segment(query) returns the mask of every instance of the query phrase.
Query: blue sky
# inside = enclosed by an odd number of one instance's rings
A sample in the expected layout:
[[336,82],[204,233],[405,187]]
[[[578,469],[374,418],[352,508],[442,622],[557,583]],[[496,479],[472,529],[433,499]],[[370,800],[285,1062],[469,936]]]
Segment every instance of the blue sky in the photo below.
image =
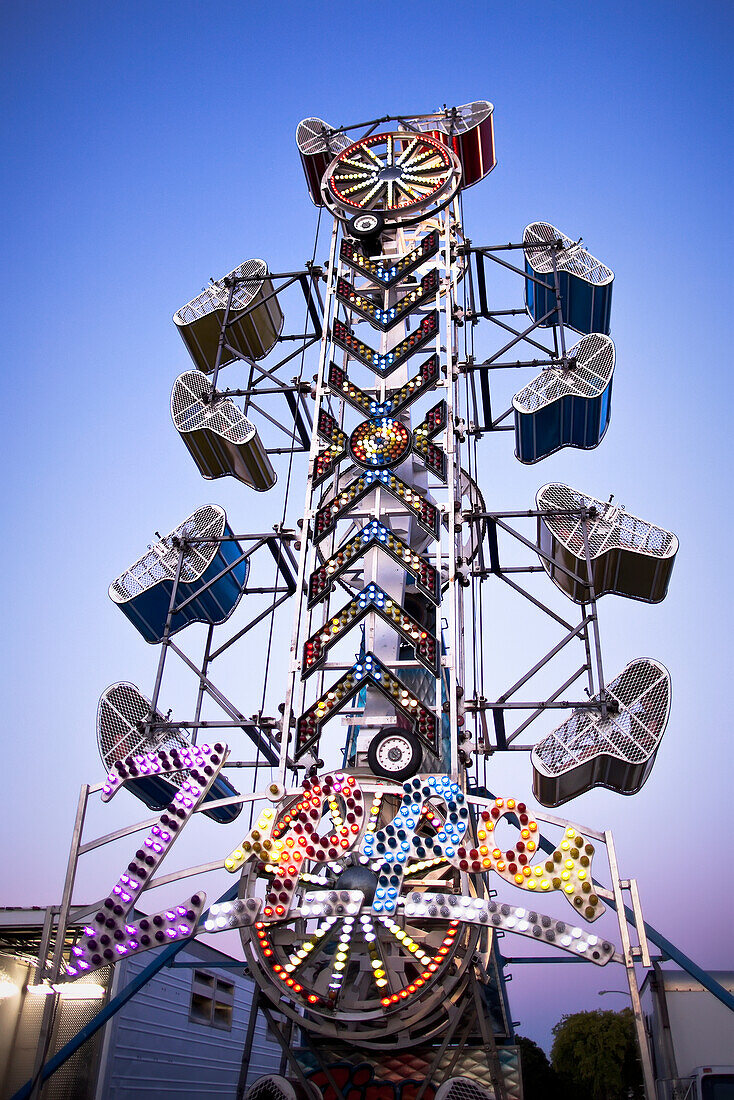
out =
[[[595,791],[573,805],[577,820],[615,828],[623,875],[637,875],[649,921],[709,968],[730,968],[730,794],[728,556],[730,541],[730,336],[726,325],[730,251],[732,7],[724,3],[665,4],[357,2],[243,5],[35,3],[5,7],[0,17],[3,169],[1,182],[6,399],[1,410],[5,465],[4,611],[5,765],[0,776],[6,856],[1,904],[49,904],[59,897],[78,784],[101,778],[93,733],[97,698],[107,683],[131,678],[149,692],[157,658],[108,600],[106,587],[151,541],[209,499],[224,505],[236,530],[266,529],[279,518],[280,493],[256,498],[231,480],[203,484],[169,421],[168,404],[172,380],[189,365],[170,315],[206,283],[250,256],[264,256],[274,271],[300,266],[311,255],[317,217],[306,191],[292,135],[300,118],[316,115],[336,124],[487,98],[493,102],[499,167],[465,199],[466,231],[477,244],[516,239],[530,220],[545,219],[577,238],[616,272],[612,326],[618,357],[611,428],[599,451],[555,455],[536,468],[518,467],[508,433],[482,442],[482,482],[492,508],[530,508],[538,485],[558,478],[604,499],[611,492],[633,512],[676,531],[682,544],[666,603],[654,608],[607,597],[601,609],[608,676],[647,653],[671,668],[674,711],[652,777],[635,800]],[[520,1031],[547,1045],[550,1025],[565,1011],[596,1006],[598,988],[619,988],[620,973],[517,967],[511,990]],[[488,585],[487,694],[498,694],[544,637],[524,614]],[[230,660],[226,688],[248,714],[260,706],[256,648]],[[79,878],[79,897],[97,897],[116,874],[123,854],[91,859]],[[513,757],[492,763],[492,784],[512,794],[530,788],[529,761]],[[204,822],[192,847],[192,861],[219,856],[230,840]],[[91,815],[90,828],[105,832],[137,812],[131,800]],[[164,703],[182,712],[191,702],[192,682],[174,671]],[[282,695],[282,659],[275,655],[268,697],[273,709]],[[521,285],[499,280],[504,305],[521,304]],[[294,524],[303,496],[296,485],[287,518]],[[274,640],[281,650],[288,633],[288,613]],[[323,233],[316,259],[327,256]]]

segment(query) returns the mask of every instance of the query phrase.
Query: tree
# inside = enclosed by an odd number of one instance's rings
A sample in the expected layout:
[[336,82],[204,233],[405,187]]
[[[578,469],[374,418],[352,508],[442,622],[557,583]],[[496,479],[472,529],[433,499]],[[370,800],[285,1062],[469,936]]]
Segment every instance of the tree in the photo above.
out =
[[521,1058],[521,1068],[524,1100],[556,1100],[561,1096],[556,1075],[550,1064],[544,1051],[536,1043],[529,1039],[521,1036],[516,1036],[516,1042],[520,1050]]
[[553,1029],[554,1040],[551,1055],[552,1066],[564,1086],[564,1095],[585,1100],[625,1100],[629,1097],[643,1097],[643,1091],[633,1014],[629,1008],[620,1012],[595,1010],[563,1016]]

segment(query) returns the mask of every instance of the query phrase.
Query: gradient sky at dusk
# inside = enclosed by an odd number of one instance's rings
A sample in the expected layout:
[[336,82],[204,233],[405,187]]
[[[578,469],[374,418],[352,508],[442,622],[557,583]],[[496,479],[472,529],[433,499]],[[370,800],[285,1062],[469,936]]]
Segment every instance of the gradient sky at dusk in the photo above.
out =
[[[287,460],[278,461],[279,487],[259,497],[232,480],[203,483],[169,420],[172,380],[190,365],[170,316],[205,284],[250,256],[264,256],[273,271],[301,267],[312,253],[318,215],[308,197],[293,137],[299,119],[315,115],[337,125],[486,98],[494,103],[498,168],[464,198],[465,230],[476,244],[518,240],[527,222],[546,219],[588,247],[616,273],[611,327],[618,357],[610,431],[598,451],[558,453],[534,468],[516,463],[509,432],[483,440],[481,481],[490,508],[531,508],[539,485],[559,479],[675,531],[682,543],[666,602],[654,607],[606,596],[600,608],[608,680],[637,655],[661,659],[673,677],[673,713],[651,779],[634,800],[595,790],[564,810],[577,821],[614,829],[623,876],[637,876],[647,920],[709,969],[732,969],[730,662],[731,430],[730,333],[727,321],[730,253],[732,7],[724,2],[665,4],[371,2],[208,6],[164,1],[156,4],[42,3],[4,6],[0,16],[3,161],[1,184],[6,397],[2,406],[6,535],[2,542],[5,729],[0,784],[5,859],[0,905],[58,903],[79,783],[102,778],[94,734],[96,699],[109,682],[129,678],[151,693],[157,656],[109,601],[106,587],[154,539],[208,500],[224,504],[235,531],[266,530],[280,518]],[[545,1045],[561,1012],[627,1002],[596,993],[623,987],[621,969],[515,966],[510,991],[519,1030]],[[559,637],[490,579],[485,587],[486,696],[495,697]],[[225,661],[222,684],[244,712],[260,708],[263,630]],[[170,868],[224,856],[240,838],[199,820]],[[107,890],[127,857],[123,846],[87,857],[76,898],[93,901]],[[491,762],[490,785],[499,793],[530,795],[529,759],[516,753]],[[271,714],[282,697],[290,613],[278,624],[267,699]],[[90,834],[132,821],[139,806],[124,795],[114,805],[90,810]],[[161,703],[180,715],[191,709],[196,683],[174,668]],[[522,304],[522,282],[501,276],[495,293],[502,308]],[[287,513],[292,526],[303,508],[301,462]],[[528,953],[526,942],[502,941],[505,955]],[[544,595],[560,610],[565,605],[545,580]],[[536,723],[537,738],[557,724],[552,716]],[[520,376],[503,380],[509,402]],[[323,230],[315,259],[327,258]],[[224,890],[221,874],[207,889]]]

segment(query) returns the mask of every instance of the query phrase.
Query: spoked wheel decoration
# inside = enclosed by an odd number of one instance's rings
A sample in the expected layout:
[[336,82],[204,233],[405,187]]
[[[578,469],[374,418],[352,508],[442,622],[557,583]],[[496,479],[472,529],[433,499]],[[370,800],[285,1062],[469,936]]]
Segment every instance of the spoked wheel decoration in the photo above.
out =
[[371,211],[380,213],[386,222],[407,222],[426,218],[448,204],[458,189],[461,179],[461,169],[457,157],[447,146],[425,134],[385,133],[369,136],[353,144],[336,157],[327,170],[322,185],[324,200],[334,214],[343,219]]
[[[265,894],[261,921],[240,931],[254,977],[270,997],[281,989],[284,996],[278,1007],[310,1030],[326,1036],[337,1036],[347,1027],[368,1045],[399,1031],[417,1028],[425,1036],[446,1021],[446,1008],[462,991],[466,969],[484,932],[453,918],[456,909],[432,905],[430,918],[404,916],[404,903],[426,891],[446,897],[461,893],[458,871],[442,855],[431,859],[430,848],[443,827],[447,804],[440,798],[423,802],[417,827],[407,832],[400,827],[401,790],[360,778],[358,787],[354,777],[337,774],[314,781],[279,811],[269,839],[261,846],[260,862],[250,860],[245,866],[239,891],[242,898]],[[386,875],[380,848],[389,844],[403,874]],[[427,858],[417,858],[410,836],[427,840]]]

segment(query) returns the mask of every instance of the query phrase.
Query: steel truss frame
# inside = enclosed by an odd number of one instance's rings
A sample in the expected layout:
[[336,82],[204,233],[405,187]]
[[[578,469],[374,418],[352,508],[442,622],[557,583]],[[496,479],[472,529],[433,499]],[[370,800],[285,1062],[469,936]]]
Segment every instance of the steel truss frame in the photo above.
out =
[[[481,542],[477,567],[470,572],[482,582],[490,576],[496,576],[564,629],[564,637],[493,702],[477,694],[465,701],[466,711],[481,717],[481,730],[477,729],[474,750],[487,756],[496,751],[526,751],[533,747],[512,744],[544,711],[551,709],[598,709],[605,718],[609,705],[606,695],[603,667],[600,630],[587,525],[592,515],[587,508],[545,511],[535,510],[503,512],[464,511],[466,521],[479,525],[486,524],[488,562]],[[561,563],[553,562],[554,567],[576,580],[588,584],[590,599],[579,605],[580,617],[576,625],[566,619],[516,581],[513,576],[545,571],[542,565],[504,565],[501,560],[498,530],[503,532],[545,560],[551,560],[540,547],[511,525],[508,520],[533,519],[549,515],[572,515],[580,519],[583,533],[586,577],[582,577]],[[575,639],[584,645],[584,662],[545,700],[524,701],[512,700],[513,696]],[[578,701],[560,697],[585,673],[587,678],[587,697]],[[530,709],[531,714],[511,732],[506,731],[505,713]],[[490,739],[485,716],[491,710],[494,729],[494,743]],[[595,695],[599,701],[591,701]]]
[[[273,290],[236,314],[240,321],[265,303],[297,284],[303,293],[306,309],[303,333],[280,334],[276,343],[295,342],[299,345],[292,351],[267,366],[262,362],[248,358],[227,342],[227,330],[232,323],[229,318],[236,288],[252,283],[259,285],[261,279],[229,276],[222,281],[229,291],[222,319],[215,363],[211,376],[212,396],[226,397],[245,396],[244,413],[254,410],[290,440],[290,446],[265,448],[268,454],[286,454],[309,451],[313,423],[306,397],[311,391],[311,383],[301,382],[297,376],[287,381],[278,374],[282,369],[322,339],[324,306],[318,282],[324,277],[323,269],[309,262],[303,270],[283,273],[269,273],[268,278],[273,284]],[[246,387],[216,390],[225,350],[234,359],[246,363],[249,367]],[[256,398],[268,397],[283,393],[293,420],[293,428],[290,432],[277,420],[256,403]]]
[[[567,354],[560,285],[555,253],[561,249],[561,241],[555,245],[546,243],[544,247],[552,251],[556,306],[540,318],[519,330],[505,318],[521,316],[527,320],[528,315],[525,307],[500,310],[491,309],[488,302],[485,260],[489,260],[547,289],[547,285],[536,277],[497,255],[498,252],[531,249],[535,246],[524,243],[514,243],[486,246],[475,246],[468,240],[459,253],[468,257],[467,271],[469,308],[462,319],[476,325],[480,319],[487,319],[498,328],[511,335],[511,339],[484,361],[477,363],[471,357],[459,364],[459,369],[469,375],[473,406],[474,420],[470,430],[478,437],[485,432],[514,430],[514,426],[503,423],[513,412],[512,406],[498,416],[493,415],[489,371],[494,370],[539,367],[569,367],[570,360]],[[543,353],[543,358],[509,361],[501,360],[505,354],[523,342]],[[532,338],[531,334],[549,322],[552,326],[553,348],[549,348]],[[474,376],[479,372],[480,394],[478,400]]]
[[[169,722],[147,722],[144,733],[169,729],[191,729],[191,740],[195,745],[199,729],[240,728],[252,741],[257,754],[254,762],[240,762],[236,765],[257,767],[259,762],[275,764],[279,750],[278,723],[259,714],[247,718],[210,679],[210,669],[213,661],[262,621],[274,614],[277,609],[297,591],[294,573],[296,564],[290,544],[295,538],[295,532],[280,529],[274,532],[227,536],[217,540],[251,544],[248,548],[223,570],[182,602],[178,602],[178,587],[186,549],[198,542],[212,542],[209,538],[186,538],[182,540],[162,639],[151,703],[151,715],[156,714],[168,651],[172,651],[198,678],[199,684],[193,719]],[[174,616],[243,561],[249,560],[264,547],[268,549],[275,563],[275,578],[271,584],[245,589],[245,595],[269,595],[273,598],[270,604],[224,642],[213,648],[215,626],[211,623],[207,629],[201,660],[198,666],[171,637],[171,625]],[[201,714],[205,694],[229,717],[227,721],[201,720]]]
[[[458,673],[464,662],[463,597],[458,579],[460,521],[476,524],[480,535],[477,563],[469,572],[480,583],[493,574],[557,623],[565,632],[560,641],[493,702],[477,692],[464,706],[475,718],[475,753],[486,756],[498,751],[530,749],[514,741],[545,710],[598,707],[606,715],[601,643],[587,530],[588,512],[572,512],[582,520],[589,601],[581,605],[578,625],[566,620],[513,579],[520,574],[544,571],[542,566],[505,565],[500,553],[499,532],[542,557],[541,549],[508,521],[538,518],[539,512],[463,511],[456,497],[462,410],[457,379],[465,374],[473,418],[465,433],[478,439],[485,432],[514,430],[506,421],[513,409],[494,415],[490,387],[490,370],[568,366],[558,273],[554,260],[556,306],[541,319],[521,328],[512,319],[527,316],[525,308],[495,310],[489,306],[485,265],[488,260],[531,281],[539,281],[498,254],[528,248],[526,243],[477,246],[462,238],[456,203],[433,219],[441,227],[444,280],[437,298],[448,334],[445,347],[437,334],[435,350],[446,373],[440,384],[448,404],[447,459],[449,485],[433,562],[447,578],[448,646],[437,688],[438,714],[442,677],[448,678],[452,778],[460,775]],[[337,222],[332,227],[328,272],[310,263],[302,271],[268,274],[274,285],[270,298],[298,283],[305,297],[305,332],[279,336],[279,342],[298,341],[299,347],[268,366],[241,356],[226,340],[234,289],[246,280],[231,279],[212,380],[214,394],[245,397],[244,413],[252,408],[287,436],[289,446],[267,448],[269,453],[309,452],[309,475],[300,538],[287,529],[233,538],[254,543],[234,565],[266,545],[277,564],[274,584],[247,592],[273,596],[273,604],[215,650],[210,626],[201,662],[196,665],[170,637],[170,624],[176,610],[181,553],[159,658],[151,710],[157,707],[168,649],[172,650],[200,680],[194,719],[156,725],[191,729],[194,742],[200,728],[241,728],[256,745],[256,760],[228,762],[227,767],[259,767],[263,760],[277,766],[280,782],[295,771],[295,754],[291,752],[291,725],[302,708],[306,685],[300,679],[301,642],[312,634],[314,621],[329,619],[329,603],[307,610],[305,581],[315,567],[334,552],[335,534],[323,548],[312,539],[316,509],[312,470],[320,447],[314,425],[322,408],[333,410],[326,378],[330,361],[329,325],[336,312],[336,279],[346,272],[336,258]],[[300,601],[295,615],[282,723],[258,714],[248,719],[214,686],[208,673],[214,660],[296,592]],[[643,919],[636,880],[621,878],[611,831],[583,830],[605,847],[612,887],[597,890],[618,915],[621,949],[613,958],[626,969],[649,1100],[654,1096],[651,1063],[642,1019],[635,965],[650,966],[649,940],[734,1011],[734,998]],[[152,825],[152,818],[83,843],[83,828],[89,797],[103,785],[81,787],[61,904],[44,922],[37,979],[59,980],[69,928],[98,906],[73,910],[71,902],[79,857],[94,849]],[[176,965],[175,957],[188,941],[182,940],[158,952],[144,970],[50,1061],[44,1064],[57,994],[46,998],[34,1076],[12,1100],[37,1094],[42,1083],[162,967]],[[479,988],[483,975],[473,970],[470,1023],[457,1019],[444,1037],[416,1100],[421,1099],[441,1058],[461,1026],[452,1068],[477,1023],[498,1097],[505,1095],[493,1035],[480,1005]],[[575,638],[584,646],[584,663],[544,700],[518,701],[513,697]],[[510,338],[487,361],[459,360],[456,324],[486,319]],[[292,1052],[291,1021],[284,1025],[272,1014],[278,1010],[256,987],[242,1064],[252,1040],[257,1012],[263,1010],[297,1079],[304,1074]],[[285,366],[318,342],[319,356],[316,384],[281,377]],[[216,387],[225,352],[249,366],[245,387],[217,391]],[[376,515],[397,518],[409,514],[377,487],[374,510],[351,512],[353,522]],[[290,431],[260,407],[259,398],[283,393],[294,422]],[[158,876],[148,889],[223,867],[223,859]],[[410,130],[408,118],[445,117],[441,115],[388,116],[331,132],[359,129],[368,136],[382,123],[396,121]],[[511,979],[501,969],[513,962],[577,962],[578,958],[504,958],[496,951],[500,986]],[[204,694],[213,699],[229,718],[219,723],[200,719]],[[585,674],[589,694],[600,699],[569,701],[561,696]],[[457,305],[458,264],[463,260],[469,307],[465,312]],[[336,662],[326,662],[312,679],[321,695],[325,674],[346,667]],[[540,353],[531,359],[506,360],[505,356],[521,343]],[[207,803],[207,808],[256,802],[256,793]],[[504,715],[514,710],[532,713],[508,733]],[[535,338],[536,329],[551,320],[552,348]],[[304,1030],[303,1036],[329,1079],[329,1069]],[[569,822],[542,812],[535,817],[562,828]],[[218,901],[232,900],[238,892],[235,883]],[[374,390],[383,401],[387,384],[383,377]],[[486,712],[492,711],[494,740],[489,739]],[[346,474],[332,473],[335,494]],[[348,572],[336,581],[348,593]],[[394,667],[420,667],[419,663],[398,661]],[[244,1095],[245,1071],[240,1079],[237,1096]],[[489,792],[469,787],[469,798]],[[305,397],[315,396],[313,415]],[[46,962],[52,939],[54,944],[49,967]],[[326,279],[325,298],[317,284]],[[345,1099],[333,1079],[334,1093]],[[297,563],[291,546],[301,550]]]
[[[453,368],[455,348],[443,346],[439,325],[434,350],[446,373],[437,382],[447,404],[447,486],[431,485],[431,493],[443,492],[448,501],[440,506],[443,520],[432,560],[436,569],[447,572],[447,604],[448,646],[441,664],[448,680],[450,721],[452,734],[450,771],[453,779],[459,776],[457,729],[457,670],[463,666],[463,616],[461,587],[454,583],[457,569],[457,541],[458,519],[455,493],[458,468],[458,443],[455,430],[455,382],[459,379]],[[298,607],[294,622],[283,719],[283,737],[278,779],[285,783],[289,751],[288,737],[294,720],[304,711],[305,686],[300,677],[300,646],[328,616],[331,609],[327,601],[326,608]],[[314,420],[317,424],[322,407],[332,411],[331,392],[327,382],[328,367],[336,350],[332,345],[330,327],[338,308],[349,309],[337,301],[336,282],[349,273],[346,265],[337,255],[338,222],[333,222],[324,310],[324,327],[316,380]],[[316,543],[314,525],[318,504],[313,474],[320,447],[318,433],[314,431],[310,442],[309,471],[303,515],[298,587],[301,592],[314,567],[333,554],[339,543],[335,529],[327,539],[325,548]],[[456,202],[430,220],[439,228],[441,240],[439,256],[443,272],[434,304],[444,318],[449,340],[455,332],[452,322],[457,275],[453,250],[458,224],[458,208]],[[393,519],[411,514],[377,484],[373,508],[364,511],[350,510],[349,519],[354,522],[377,516]],[[425,222],[417,226],[397,230],[396,252],[408,251],[426,228]],[[352,667],[329,661],[322,663],[318,676],[313,677],[317,697],[325,691],[325,675]],[[333,495],[355,475],[333,471]],[[395,330],[381,336],[380,351],[386,354],[397,336]],[[383,401],[391,378],[376,378],[376,391]],[[366,651],[370,651],[375,639],[374,621],[368,621]],[[378,579],[376,561],[365,563],[365,578]],[[418,661],[390,661],[395,668],[422,668]],[[441,683],[438,679],[435,712],[441,714]],[[343,401],[338,422],[341,429],[346,405]],[[342,352],[342,364],[346,366],[348,355]],[[323,482],[318,488],[318,495],[324,494]]]

